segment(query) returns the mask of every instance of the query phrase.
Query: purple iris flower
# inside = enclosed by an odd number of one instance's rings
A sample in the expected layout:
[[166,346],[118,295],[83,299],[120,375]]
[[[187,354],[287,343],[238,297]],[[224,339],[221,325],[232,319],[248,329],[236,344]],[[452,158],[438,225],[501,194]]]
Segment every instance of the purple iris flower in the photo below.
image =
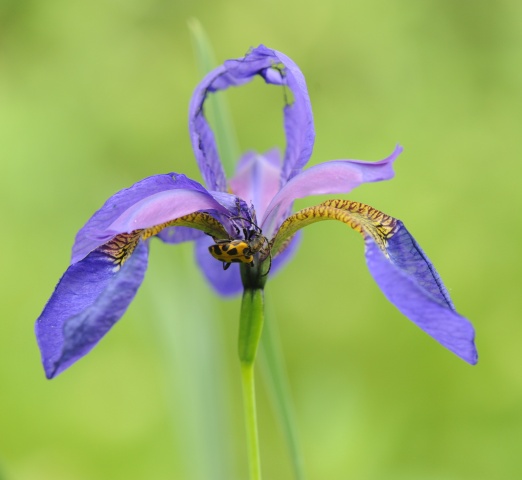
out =
[[[155,236],[168,244],[194,240],[197,261],[209,282],[221,295],[234,295],[246,288],[263,288],[265,281],[288,260],[296,246],[296,233],[304,226],[321,220],[338,220],[358,231],[364,238],[366,259],[370,272],[386,297],[407,317],[444,346],[472,365],[477,361],[473,328],[469,321],[457,313],[448,293],[434,267],[402,222],[367,205],[347,200],[330,200],[292,214],[293,200],[313,195],[347,193],[360,184],[391,179],[394,175],[392,164],[402,150],[398,145],[389,157],[374,163],[352,160],[334,160],[302,170],[311,156],[315,136],[311,106],[304,77],[294,62],[282,53],[260,46],[241,59],[228,61],[207,75],[196,89],[190,105],[189,126],[193,148],[206,186],[178,173],[151,176],[115,194],[92,216],[78,233],[73,246],[71,262],[36,323],[36,334],[46,375],[51,379],[89,352],[122,316],[142,283],[147,266],[149,239]],[[292,91],[293,101],[284,107],[286,146],[283,159],[276,149],[263,154],[247,153],[239,160],[235,176],[227,182],[218,153],[214,136],[205,116],[204,103],[210,93],[249,82],[258,74],[269,84],[282,86]]]

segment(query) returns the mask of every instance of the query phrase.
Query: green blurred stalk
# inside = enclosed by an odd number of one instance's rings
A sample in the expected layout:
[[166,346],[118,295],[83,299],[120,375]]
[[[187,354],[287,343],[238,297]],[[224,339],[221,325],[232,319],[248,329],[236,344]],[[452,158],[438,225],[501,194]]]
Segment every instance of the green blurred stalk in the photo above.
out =
[[268,386],[272,403],[277,415],[290,452],[294,474],[296,480],[305,480],[304,463],[297,431],[293,404],[278,332],[276,319],[273,309],[267,309],[261,343],[260,359],[265,382]]
[[[167,381],[165,386],[170,405],[177,405],[171,412],[172,431],[179,450],[177,461],[182,463],[185,471],[182,478],[226,480],[237,477],[234,459],[234,443],[222,441],[230,436],[231,410],[231,400],[229,396],[230,373],[226,364],[225,342],[222,329],[215,314],[217,307],[215,300],[208,297],[204,302],[199,301],[197,293],[207,288],[203,280],[195,270],[188,245],[180,245],[170,255],[170,260],[151,267],[157,271],[150,277],[153,284],[150,289],[154,311],[153,317],[158,320],[158,335],[166,361],[165,373]],[[172,276],[173,268],[180,274]]]
[[[214,131],[218,150],[227,178],[231,177],[235,170],[235,164],[239,159],[241,152],[235,131],[230,111],[224,97],[220,95],[213,94],[208,97],[205,103],[206,115]],[[198,20],[193,18],[188,21],[188,24],[195,53],[197,64],[201,75],[204,76],[217,66],[212,46],[201,24]]]

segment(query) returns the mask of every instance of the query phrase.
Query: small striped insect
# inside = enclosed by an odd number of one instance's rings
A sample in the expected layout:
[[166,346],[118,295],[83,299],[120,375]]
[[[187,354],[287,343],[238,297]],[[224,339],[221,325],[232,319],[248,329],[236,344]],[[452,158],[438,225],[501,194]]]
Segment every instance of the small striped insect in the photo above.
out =
[[[223,262],[223,269],[227,270],[232,263],[244,263],[254,267],[254,255],[260,253],[265,256],[270,256],[271,263],[270,246],[268,239],[262,235],[261,229],[254,223],[249,220],[242,217],[234,217],[234,218],[247,221],[252,225],[253,229],[243,229],[245,239],[215,239],[215,243],[209,247],[209,251],[212,256],[218,260]],[[264,275],[268,274],[271,264],[267,271]]]

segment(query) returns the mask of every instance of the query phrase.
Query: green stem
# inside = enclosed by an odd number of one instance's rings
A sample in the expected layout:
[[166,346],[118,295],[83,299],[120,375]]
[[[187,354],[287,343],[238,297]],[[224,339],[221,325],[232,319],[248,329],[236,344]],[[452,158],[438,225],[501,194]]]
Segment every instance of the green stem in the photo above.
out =
[[256,356],[257,350],[261,336],[264,318],[264,294],[263,289],[257,288],[245,288],[243,295],[240,316],[240,323],[238,345],[238,351],[240,360],[242,364],[253,364]]
[[261,480],[261,470],[257,421],[255,396],[254,365],[242,363],[241,366],[242,381],[243,387],[244,407],[245,421],[247,433],[247,440],[249,459],[250,480]]
[[263,326],[264,316],[264,307],[263,288],[245,288],[242,301],[238,345],[238,351],[241,364],[241,371],[244,401],[244,408],[247,436],[250,470],[250,480],[261,480],[261,466],[260,459],[255,397],[254,364]]

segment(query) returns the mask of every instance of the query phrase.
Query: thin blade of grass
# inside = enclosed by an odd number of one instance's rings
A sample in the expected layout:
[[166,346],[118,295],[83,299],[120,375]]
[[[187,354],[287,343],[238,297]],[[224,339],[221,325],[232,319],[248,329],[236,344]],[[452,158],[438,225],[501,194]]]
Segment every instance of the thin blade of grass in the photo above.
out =
[[289,451],[296,480],[306,480],[303,457],[298,437],[295,419],[294,405],[291,398],[290,389],[275,317],[273,309],[266,308],[267,302],[265,302],[265,320],[263,333],[260,346],[260,359],[265,382],[269,389],[270,397],[279,420]]
[[[218,92],[217,94],[210,95],[205,103],[206,115],[214,131],[219,154],[228,179],[229,179],[235,170],[235,164],[239,159],[241,152],[238,142],[229,108],[223,94]],[[216,62],[214,53],[208,37],[201,24],[198,20],[193,18],[188,21],[189,28],[199,72],[202,77],[216,67]]]

